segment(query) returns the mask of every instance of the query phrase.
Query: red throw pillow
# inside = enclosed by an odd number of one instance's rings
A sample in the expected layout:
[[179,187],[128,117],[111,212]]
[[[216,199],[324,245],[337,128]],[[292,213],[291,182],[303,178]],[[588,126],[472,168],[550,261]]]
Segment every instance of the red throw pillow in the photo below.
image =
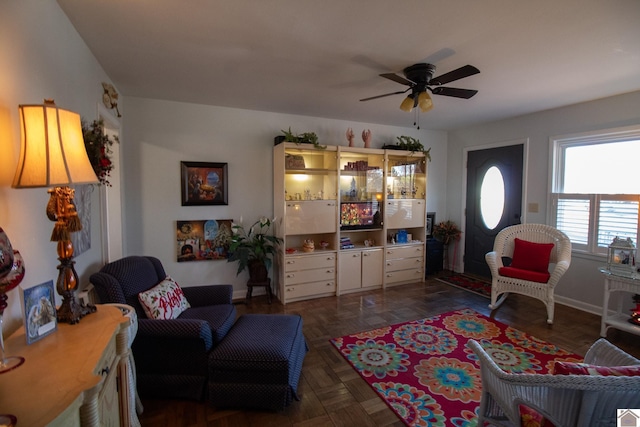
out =
[[603,366],[580,363],[557,361],[554,364],[553,375],[579,375],[602,376],[640,376],[640,365],[622,366]]
[[535,243],[515,238],[514,243],[514,254],[513,252],[511,267],[525,270],[536,271],[542,273],[548,273],[550,255],[554,245],[553,243]]
[[542,273],[537,271],[525,270],[512,267],[500,267],[499,270],[499,274],[502,276],[542,283],[547,283],[550,277],[550,273],[546,272]]

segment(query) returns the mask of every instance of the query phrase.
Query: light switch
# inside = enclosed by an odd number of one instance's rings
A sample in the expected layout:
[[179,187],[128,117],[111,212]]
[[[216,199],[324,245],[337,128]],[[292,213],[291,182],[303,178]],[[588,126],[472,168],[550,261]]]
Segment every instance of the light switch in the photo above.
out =
[[533,203],[528,203],[528,212],[531,213],[538,213],[539,211],[539,207],[538,203],[532,202]]

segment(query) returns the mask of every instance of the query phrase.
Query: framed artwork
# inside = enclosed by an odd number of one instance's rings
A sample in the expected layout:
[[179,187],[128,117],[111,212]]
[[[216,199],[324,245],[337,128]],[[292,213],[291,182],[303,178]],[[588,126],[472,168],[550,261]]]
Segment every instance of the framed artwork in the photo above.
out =
[[192,162],[181,161],[181,186],[182,206],[199,205],[228,205],[228,163]]
[[27,344],[31,344],[52,333],[57,329],[57,315],[55,307],[55,302],[54,285],[52,280],[33,287],[21,290],[23,304],[25,332]]
[[176,239],[177,243],[176,252],[178,262],[209,260],[226,260],[228,257],[228,250],[231,243],[232,231],[232,219],[225,219],[223,220],[201,220],[177,221]]
[[428,238],[432,238],[433,236],[433,226],[435,223],[436,212],[427,212],[426,233],[426,237]]

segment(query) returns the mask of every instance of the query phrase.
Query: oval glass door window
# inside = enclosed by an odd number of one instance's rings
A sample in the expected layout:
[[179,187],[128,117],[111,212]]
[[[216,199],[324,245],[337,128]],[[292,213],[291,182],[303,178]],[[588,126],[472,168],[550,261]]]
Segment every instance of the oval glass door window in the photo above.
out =
[[482,220],[487,228],[493,230],[498,224],[502,218],[505,206],[505,188],[503,176],[499,169],[495,166],[491,166],[486,172],[482,180],[480,196],[480,208]]

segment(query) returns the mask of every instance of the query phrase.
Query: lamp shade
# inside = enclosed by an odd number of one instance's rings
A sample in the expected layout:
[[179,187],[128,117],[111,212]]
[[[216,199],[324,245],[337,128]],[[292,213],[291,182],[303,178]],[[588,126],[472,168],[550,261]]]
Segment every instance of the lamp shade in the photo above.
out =
[[52,100],[46,100],[43,105],[19,105],[21,141],[21,151],[18,165],[12,186],[16,188],[44,187],[94,183],[98,180],[87,155],[84,143],[82,128],[79,114],[66,110],[58,108]]
[[414,98],[413,94],[410,94],[403,100],[400,106],[401,111],[409,112],[413,109],[414,105]]
[[433,107],[433,103],[431,98],[427,91],[423,91],[425,92],[421,92],[418,96],[418,104],[422,112],[426,112],[432,109]]

